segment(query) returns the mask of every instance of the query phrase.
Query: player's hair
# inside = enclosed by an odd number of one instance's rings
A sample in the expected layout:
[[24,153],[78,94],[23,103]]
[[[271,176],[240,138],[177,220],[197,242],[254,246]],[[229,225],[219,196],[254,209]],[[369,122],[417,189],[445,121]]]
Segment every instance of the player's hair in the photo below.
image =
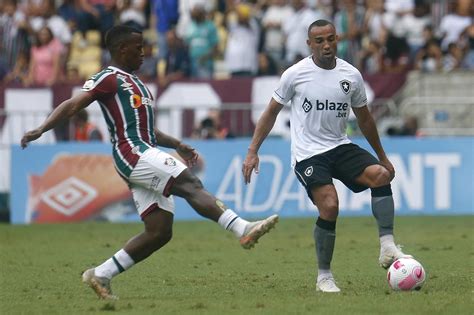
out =
[[130,39],[132,34],[136,33],[141,34],[142,32],[132,27],[124,25],[118,25],[113,27],[108,30],[105,36],[105,45],[112,55],[116,53],[121,44],[125,42]]
[[313,27],[323,27],[329,25],[330,25],[335,28],[334,24],[327,20],[323,19],[319,19],[310,24],[310,26],[308,28],[308,38],[310,33],[310,32]]

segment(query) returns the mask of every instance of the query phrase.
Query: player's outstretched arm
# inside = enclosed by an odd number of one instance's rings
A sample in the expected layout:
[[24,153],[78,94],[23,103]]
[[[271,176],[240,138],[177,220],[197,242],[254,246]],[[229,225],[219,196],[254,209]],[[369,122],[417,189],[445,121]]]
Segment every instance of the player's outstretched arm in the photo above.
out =
[[181,156],[186,163],[189,168],[195,165],[197,161],[199,156],[195,149],[189,145],[188,145],[173,137],[166,134],[155,128],[154,130],[158,145],[163,147],[175,149],[177,153]]
[[244,162],[242,167],[242,171],[244,178],[246,184],[250,183],[251,179],[252,171],[258,173],[259,169],[259,162],[258,151],[261,145],[266,138],[273,127],[275,123],[277,117],[279,113],[283,107],[283,105],[277,102],[272,98],[269,104],[261,116],[258,121]]
[[71,117],[75,114],[80,110],[88,106],[91,102],[95,100],[91,94],[87,93],[81,93],[61,103],[47,118],[42,125],[35,129],[29,131],[24,134],[21,140],[21,144],[22,148],[26,148],[29,142],[33,141],[41,137],[43,133],[55,127],[58,123]]
[[356,108],[353,107],[354,114],[356,115],[359,127],[367,140],[377,155],[380,162],[390,173],[392,178],[395,176],[395,170],[393,166],[387,157],[381,143],[377,129],[374,121],[372,116],[369,111],[367,105],[362,107]]

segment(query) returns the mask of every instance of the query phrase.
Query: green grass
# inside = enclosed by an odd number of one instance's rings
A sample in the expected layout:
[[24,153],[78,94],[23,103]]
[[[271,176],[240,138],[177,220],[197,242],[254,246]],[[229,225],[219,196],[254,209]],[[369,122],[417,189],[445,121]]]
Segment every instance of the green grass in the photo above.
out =
[[422,262],[428,274],[427,282],[421,291],[396,293],[389,290],[385,278],[387,273],[377,265],[378,247],[375,224],[372,218],[341,218],[338,223],[336,249],[333,261],[333,271],[343,293],[328,295],[315,292],[316,267],[312,235],[314,219],[282,219],[278,226],[251,251],[242,250],[232,234],[221,230],[217,225],[207,221],[175,223],[173,240],[164,248],[145,261],[114,279],[113,290],[121,299],[116,302],[99,301],[91,290],[81,283],[80,276],[82,270],[100,263],[118,250],[129,237],[141,231],[141,224],[84,223],[79,224],[19,226],[0,225],[0,313],[5,314],[66,314],[115,312],[123,314],[390,314],[472,314],[474,309],[473,296],[474,245],[473,238],[474,216],[461,217],[399,217],[396,221],[397,241],[405,245],[404,249]]

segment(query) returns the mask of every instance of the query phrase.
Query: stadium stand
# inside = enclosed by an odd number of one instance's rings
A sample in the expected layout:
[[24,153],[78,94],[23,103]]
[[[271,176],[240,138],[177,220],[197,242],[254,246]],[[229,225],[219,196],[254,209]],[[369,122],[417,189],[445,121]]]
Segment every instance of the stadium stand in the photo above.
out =
[[424,135],[474,135],[474,88],[474,77],[471,72],[431,73],[411,72],[408,77],[405,87],[400,94],[399,116],[413,116],[418,118],[420,131]]

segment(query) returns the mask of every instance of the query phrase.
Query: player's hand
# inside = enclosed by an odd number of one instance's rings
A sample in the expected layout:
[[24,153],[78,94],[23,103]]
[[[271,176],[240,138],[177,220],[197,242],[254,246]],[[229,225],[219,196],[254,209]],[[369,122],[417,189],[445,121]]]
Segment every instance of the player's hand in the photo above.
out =
[[38,128],[33,130],[32,130],[25,133],[22,138],[21,141],[21,146],[23,149],[27,147],[28,143],[37,139],[40,138],[43,132]]
[[395,170],[392,164],[388,159],[389,158],[386,158],[380,161],[380,162],[382,166],[383,166],[389,171],[390,175],[390,182],[395,176]]
[[244,177],[245,183],[246,184],[250,183],[251,182],[251,178],[252,172],[254,170],[257,175],[259,172],[259,158],[257,153],[252,152],[248,152],[242,167],[242,172]]
[[186,144],[182,143],[180,143],[180,144],[176,149],[176,151],[179,155],[185,162],[188,167],[193,167],[196,163],[198,159],[199,155],[198,154],[194,148]]

